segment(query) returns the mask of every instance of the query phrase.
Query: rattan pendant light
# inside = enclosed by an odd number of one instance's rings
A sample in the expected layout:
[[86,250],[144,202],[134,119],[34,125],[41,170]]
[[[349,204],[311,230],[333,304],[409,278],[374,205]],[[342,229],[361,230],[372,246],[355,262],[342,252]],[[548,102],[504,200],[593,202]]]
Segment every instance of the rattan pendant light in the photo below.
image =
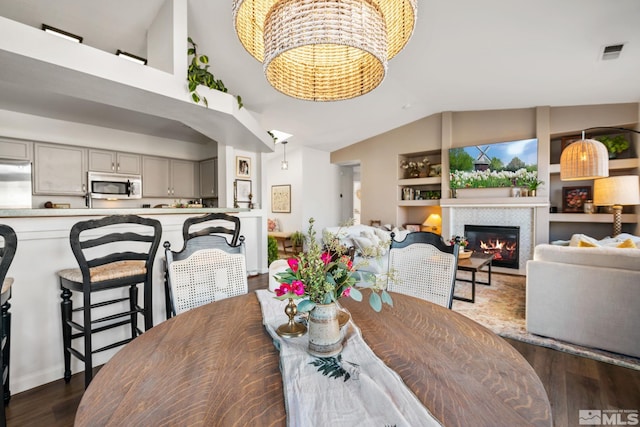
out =
[[609,163],[607,148],[599,141],[592,139],[585,139],[585,132],[583,131],[581,140],[572,143],[562,151],[560,162],[560,178],[564,181],[596,179],[595,178],[609,177],[608,161]]
[[413,32],[417,15],[417,0],[233,0],[233,12],[236,31],[242,44],[251,55],[262,63],[267,80],[276,89],[292,97],[316,101],[333,101],[353,98],[369,92],[378,86],[384,79],[387,68],[387,61],[403,49]]

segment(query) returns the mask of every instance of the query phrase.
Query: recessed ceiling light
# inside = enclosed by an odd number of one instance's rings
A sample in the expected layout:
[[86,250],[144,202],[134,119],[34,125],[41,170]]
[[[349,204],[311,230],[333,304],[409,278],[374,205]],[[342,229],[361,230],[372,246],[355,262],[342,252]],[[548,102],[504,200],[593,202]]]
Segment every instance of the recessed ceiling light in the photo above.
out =
[[45,24],[42,24],[42,29],[46,32],[71,41],[79,43],[82,43],[83,37],[70,33],[66,31],[55,28]]
[[142,65],[146,65],[147,63],[147,59],[145,58],[140,57],[127,52],[122,51],[118,49],[116,53],[117,56]]

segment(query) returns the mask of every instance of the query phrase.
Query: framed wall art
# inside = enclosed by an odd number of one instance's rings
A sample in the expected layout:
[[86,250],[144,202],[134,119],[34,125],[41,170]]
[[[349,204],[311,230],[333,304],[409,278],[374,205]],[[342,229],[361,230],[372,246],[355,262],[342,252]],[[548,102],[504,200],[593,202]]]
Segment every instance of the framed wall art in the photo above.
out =
[[411,232],[417,232],[421,231],[421,224],[405,224],[405,229]]
[[234,200],[238,203],[251,203],[252,185],[252,180],[246,180],[236,179],[234,183]]
[[236,156],[236,178],[251,178],[251,158],[248,157]]
[[575,187],[562,187],[562,194],[563,198],[562,211],[564,213],[584,213],[584,203],[588,200],[592,199],[592,186],[577,186]]
[[273,185],[271,188],[271,211],[274,213],[291,213],[291,185]]

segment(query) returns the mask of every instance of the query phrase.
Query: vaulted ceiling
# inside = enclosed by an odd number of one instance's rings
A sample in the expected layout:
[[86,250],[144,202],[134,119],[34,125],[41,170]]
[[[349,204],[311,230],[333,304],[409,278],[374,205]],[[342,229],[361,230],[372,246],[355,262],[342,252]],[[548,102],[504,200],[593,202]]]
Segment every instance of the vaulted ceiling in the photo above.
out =
[[[290,143],[332,151],[441,111],[455,111],[630,102],[640,102],[640,0],[550,0],[528,1],[498,0],[419,0],[417,28],[407,47],[389,62],[389,69],[383,84],[367,95],[347,101],[318,103],[290,98],[269,86],[262,72],[262,66],[243,49],[234,32],[230,0],[186,0],[188,5],[188,34],[198,43],[199,51],[210,56],[212,73],[224,81],[230,92],[242,96],[245,107],[252,112],[265,130],[275,129],[291,134]],[[132,1],[128,0],[91,1],[81,0],[0,0],[0,16],[39,28],[43,23],[84,36],[84,44],[109,52],[119,49],[146,57],[146,32],[165,0]],[[187,125],[140,112],[124,111],[113,107],[49,93],[31,93],[27,86],[17,90],[0,82],[0,108],[151,134],[158,134],[195,141],[206,138]],[[602,60],[603,47],[614,44],[625,44],[618,59]]]

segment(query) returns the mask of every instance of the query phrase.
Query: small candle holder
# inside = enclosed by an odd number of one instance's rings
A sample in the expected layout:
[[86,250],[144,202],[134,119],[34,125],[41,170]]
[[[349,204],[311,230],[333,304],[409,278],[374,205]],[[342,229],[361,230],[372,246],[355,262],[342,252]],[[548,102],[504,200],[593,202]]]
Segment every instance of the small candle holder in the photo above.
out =
[[297,313],[297,307],[293,299],[294,298],[289,298],[289,301],[284,310],[287,315],[289,319],[288,322],[279,326],[276,331],[279,336],[286,337],[298,337],[304,335],[307,331],[307,327],[301,324],[294,321],[294,318]]

